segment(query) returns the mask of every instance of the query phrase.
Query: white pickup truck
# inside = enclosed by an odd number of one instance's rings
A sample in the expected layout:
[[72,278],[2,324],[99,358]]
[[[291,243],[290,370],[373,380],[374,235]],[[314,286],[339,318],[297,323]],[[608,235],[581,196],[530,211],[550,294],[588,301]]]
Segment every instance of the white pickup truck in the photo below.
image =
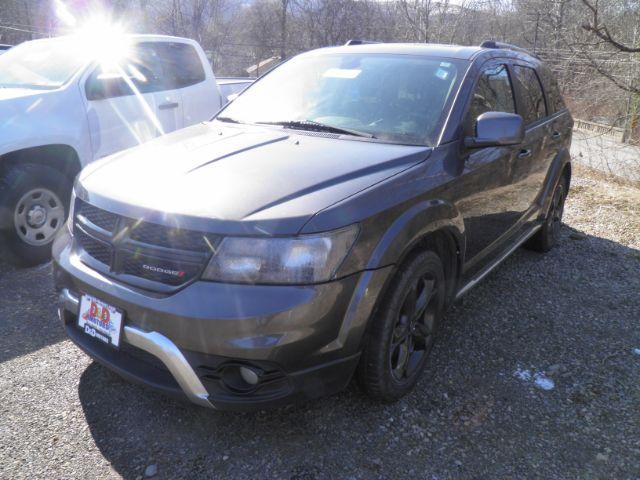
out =
[[26,265],[38,264],[49,258],[52,239],[65,222],[72,184],[77,173],[89,162],[131,147],[163,134],[212,118],[226,100],[222,98],[208,60],[198,43],[187,39],[163,36],[126,35],[126,58],[98,58],[122,48],[123,40],[113,47],[94,52],[75,37],[71,36],[25,42],[0,55],[0,253],[7,252],[9,258]]

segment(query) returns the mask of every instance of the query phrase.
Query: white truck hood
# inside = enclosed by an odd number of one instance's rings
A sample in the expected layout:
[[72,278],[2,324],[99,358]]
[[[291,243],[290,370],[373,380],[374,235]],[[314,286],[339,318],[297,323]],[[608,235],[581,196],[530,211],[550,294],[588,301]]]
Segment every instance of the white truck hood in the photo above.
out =
[[13,99],[27,97],[40,96],[49,92],[46,90],[39,89],[17,88],[6,88],[0,87],[0,102]]
[[77,150],[82,138],[80,135],[88,135],[84,130],[86,122],[86,116],[82,103],[71,98],[74,94],[73,89],[57,90],[28,89],[23,88],[0,88],[0,155],[18,150],[45,145],[67,145]]
[[55,115],[57,102],[53,91],[45,90],[13,88],[0,88],[0,155],[26,147],[42,145],[48,143],[39,139],[45,136],[48,128],[57,129],[56,125],[59,121]]

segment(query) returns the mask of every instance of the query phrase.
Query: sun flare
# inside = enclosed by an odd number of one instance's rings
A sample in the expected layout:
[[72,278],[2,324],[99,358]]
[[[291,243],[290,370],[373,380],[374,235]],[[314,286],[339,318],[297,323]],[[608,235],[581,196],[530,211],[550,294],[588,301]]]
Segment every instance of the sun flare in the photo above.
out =
[[121,22],[115,21],[107,12],[97,11],[90,12],[87,16],[75,14],[63,0],[54,0],[54,10],[58,19],[70,32],[72,36],[77,37],[77,44],[81,50],[80,54],[87,59],[98,63],[104,67],[113,69],[121,65],[127,58],[131,52],[131,48],[125,25]]
[[125,29],[123,25],[112,22],[108,17],[95,17],[84,22],[74,35],[78,37],[78,40],[86,56],[106,68],[113,68],[117,66],[121,66],[128,58],[131,52],[131,45]]

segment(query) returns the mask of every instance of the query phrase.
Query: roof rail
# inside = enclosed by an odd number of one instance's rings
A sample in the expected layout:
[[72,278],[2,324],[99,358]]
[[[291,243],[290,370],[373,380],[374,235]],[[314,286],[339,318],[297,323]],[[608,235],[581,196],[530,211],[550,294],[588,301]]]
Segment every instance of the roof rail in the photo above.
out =
[[481,43],[480,48],[498,49],[502,49],[509,50],[526,54],[531,56],[535,58],[539,58],[538,55],[528,50],[518,46],[502,42],[499,42],[491,40],[488,40]]
[[356,39],[349,39],[345,44],[345,46],[351,46],[369,44],[376,44],[381,42]]

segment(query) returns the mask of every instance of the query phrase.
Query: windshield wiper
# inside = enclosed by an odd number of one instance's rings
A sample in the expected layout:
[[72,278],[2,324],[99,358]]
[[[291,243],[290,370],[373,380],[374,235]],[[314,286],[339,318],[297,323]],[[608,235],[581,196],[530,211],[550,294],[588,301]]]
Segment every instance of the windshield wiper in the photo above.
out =
[[255,122],[258,124],[267,125],[276,125],[294,129],[323,132],[321,131],[339,134],[345,134],[353,136],[375,139],[376,137],[372,134],[356,130],[324,124],[310,120],[299,121],[297,120],[290,120],[288,121],[259,122]]

